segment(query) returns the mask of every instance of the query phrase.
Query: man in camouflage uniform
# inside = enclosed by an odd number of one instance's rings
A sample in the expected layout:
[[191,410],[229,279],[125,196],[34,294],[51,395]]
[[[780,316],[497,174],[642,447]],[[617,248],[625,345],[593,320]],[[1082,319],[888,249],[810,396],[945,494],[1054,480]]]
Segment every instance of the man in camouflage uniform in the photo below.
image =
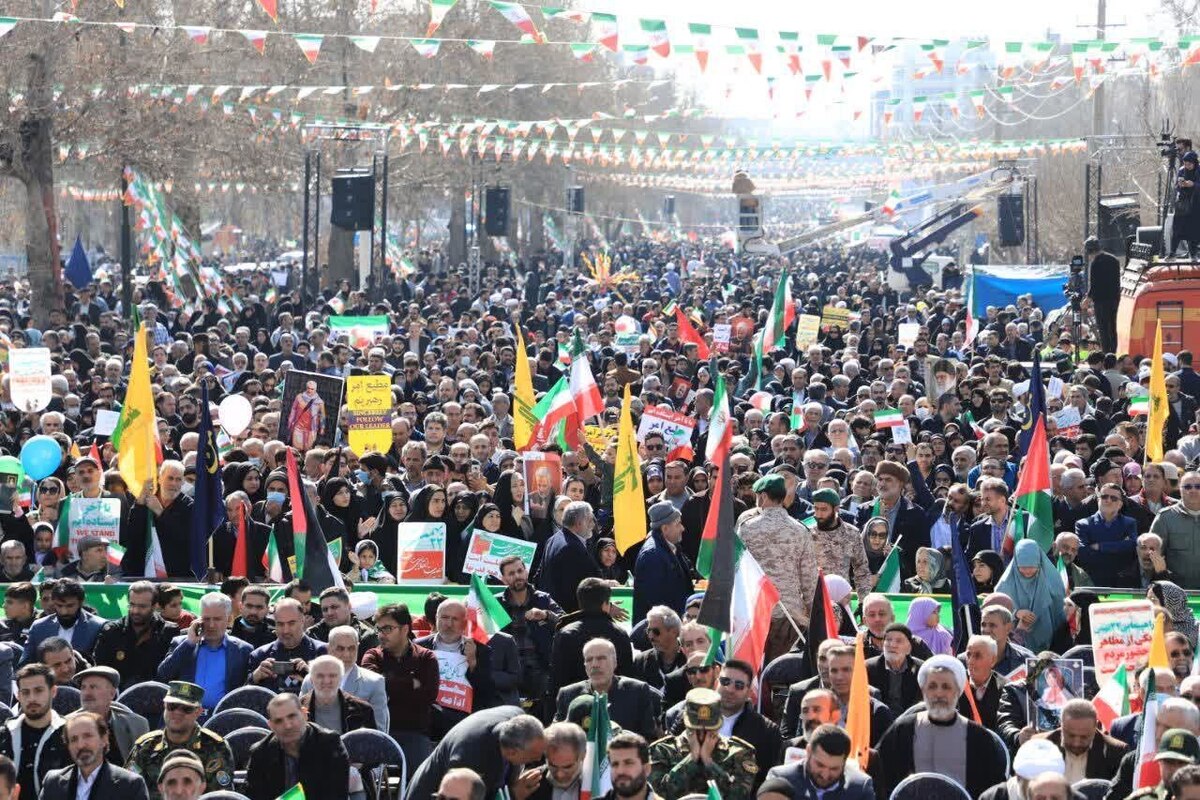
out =
[[[873,587],[871,572],[862,537],[857,527],[841,518],[839,511],[841,499],[835,489],[825,488],[814,491],[811,501],[813,505],[815,523],[811,529],[818,564],[825,574],[841,576],[848,581],[857,593],[860,600],[870,593]],[[820,463],[828,463],[828,457],[822,454]]]
[[161,800],[158,784],[159,774],[169,755],[178,750],[184,750],[197,756],[203,764],[207,780],[206,792],[231,789],[233,784],[234,760],[229,746],[221,736],[199,726],[204,691],[201,686],[183,681],[174,681],[169,684],[169,690],[164,699],[165,726],[163,730],[153,731],[142,736],[135,742],[126,768],[143,776],[149,790],[149,800]]
[[1173,728],[1166,731],[1161,738],[1155,759],[1160,765],[1160,781],[1156,786],[1135,790],[1127,800],[1172,800],[1173,796],[1170,790],[1171,780],[1177,771],[1186,766],[1200,763],[1200,740],[1186,729],[1180,728]]
[[709,780],[714,780],[723,800],[747,800],[753,797],[753,783],[758,771],[753,746],[735,737],[723,737],[719,734],[723,719],[720,707],[720,696],[711,689],[697,688],[688,691],[684,716],[685,732],[679,735],[658,740],[650,746],[651,771],[649,781],[655,791],[671,799],[691,793],[706,794]]

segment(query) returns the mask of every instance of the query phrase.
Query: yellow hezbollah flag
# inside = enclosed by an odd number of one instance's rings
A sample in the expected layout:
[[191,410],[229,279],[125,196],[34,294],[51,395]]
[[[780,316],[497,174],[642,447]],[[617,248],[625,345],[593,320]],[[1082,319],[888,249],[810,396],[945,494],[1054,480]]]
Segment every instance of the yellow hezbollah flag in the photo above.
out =
[[647,525],[644,492],[636,439],[632,421],[630,385],[625,385],[618,430],[618,439],[613,487],[613,504],[615,541],[618,551],[623,554],[631,546],[645,539],[647,534]]
[[525,448],[532,437],[537,421],[533,414],[535,399],[527,353],[519,319],[514,321],[517,341],[517,349],[515,367],[515,385],[512,414],[514,421],[514,444],[519,451]]
[[851,741],[850,760],[857,761],[859,768],[865,772],[867,768],[870,745],[871,724],[870,688],[868,681],[864,656],[863,633],[856,638],[855,655],[845,729]]
[[1159,610],[1155,615],[1154,626],[1148,659],[1149,668],[1170,670],[1171,667],[1165,643],[1165,613]]
[[1165,375],[1163,363],[1163,349],[1161,319],[1156,322],[1156,332],[1149,388],[1150,403],[1145,454],[1146,463],[1162,461],[1163,456],[1163,436],[1169,412],[1165,383]]
[[145,484],[155,487],[157,473],[156,450],[156,432],[155,410],[151,391],[147,347],[146,324],[142,323],[135,341],[135,347],[129,382],[119,420],[112,436],[112,443],[118,454],[119,471],[129,490],[136,497],[140,495]]

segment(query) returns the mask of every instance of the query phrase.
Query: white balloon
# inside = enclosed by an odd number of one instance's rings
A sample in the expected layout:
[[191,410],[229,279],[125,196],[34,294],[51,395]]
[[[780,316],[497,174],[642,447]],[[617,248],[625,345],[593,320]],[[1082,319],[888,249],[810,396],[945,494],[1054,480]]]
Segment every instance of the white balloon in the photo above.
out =
[[239,394],[233,394],[224,398],[218,406],[220,423],[228,435],[235,436],[241,433],[250,425],[253,415],[253,410],[251,404],[245,397]]

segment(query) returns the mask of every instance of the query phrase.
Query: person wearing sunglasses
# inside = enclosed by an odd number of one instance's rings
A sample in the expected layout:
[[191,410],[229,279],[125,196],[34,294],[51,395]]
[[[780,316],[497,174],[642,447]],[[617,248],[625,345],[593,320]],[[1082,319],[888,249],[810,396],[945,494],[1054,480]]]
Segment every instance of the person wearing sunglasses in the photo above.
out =
[[[1087,571],[1096,585],[1104,587],[1125,585],[1130,582],[1123,575],[1132,565],[1138,533],[1135,519],[1121,514],[1125,498],[1121,485],[1114,483],[1102,483],[1097,492],[1099,510],[1094,514],[1076,523],[1075,532],[1081,542],[1076,562]],[[1193,480],[1200,488],[1200,476]],[[1163,552],[1169,552],[1165,546]]]
[[[750,699],[755,676],[753,667],[747,662],[731,658],[721,668],[716,683],[716,690],[720,698],[720,708],[722,719],[720,734],[725,737],[734,737],[753,746],[758,769],[753,784],[755,791],[761,784],[768,770],[782,761],[781,747],[782,743],[778,726],[755,709]],[[681,727],[675,733],[683,732]]]
[[161,800],[158,790],[158,777],[170,753],[179,748],[198,755],[206,766],[208,792],[232,789],[233,783],[234,759],[230,747],[222,737],[200,726],[199,720],[203,712],[204,689],[197,684],[185,681],[171,681],[163,702],[165,724],[163,729],[150,732],[136,741],[130,753],[127,768],[142,776],[150,789],[149,800]]
[[1183,474],[1179,481],[1181,502],[1162,509],[1149,529],[1163,540],[1161,551],[1165,557],[1167,569],[1176,576],[1175,582],[1184,587],[1200,586],[1200,541],[1197,537],[1200,525],[1200,472],[1188,471]]

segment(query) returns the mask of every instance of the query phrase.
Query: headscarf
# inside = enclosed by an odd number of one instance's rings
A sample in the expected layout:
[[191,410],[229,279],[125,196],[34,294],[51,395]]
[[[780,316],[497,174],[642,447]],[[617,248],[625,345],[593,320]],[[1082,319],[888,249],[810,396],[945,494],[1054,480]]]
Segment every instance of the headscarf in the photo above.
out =
[[370,567],[366,569],[358,568],[354,569],[359,581],[377,583],[389,579],[395,580],[393,576],[379,557],[379,546],[373,539],[362,539],[355,545],[355,552],[358,557],[366,547],[372,547],[376,552],[376,562]]
[[493,496],[493,502],[501,513],[501,526],[500,533],[504,535],[522,539],[528,539],[528,537],[515,520],[512,513],[514,502],[511,486],[514,474],[514,470],[505,470],[498,479]]
[[939,550],[927,547],[919,547],[915,558],[919,559],[924,553],[929,561],[930,573],[928,580],[924,580],[915,575],[910,581],[917,587],[917,593],[924,594],[930,594],[944,591],[948,589],[949,583],[946,575],[945,558]]
[[882,550],[873,550],[870,545],[869,538],[869,531],[874,523],[881,522],[887,532],[888,524],[887,519],[881,516],[876,516],[869,519],[863,527],[862,540],[867,555],[869,568],[872,574],[878,573],[891,550],[895,545],[886,541]]
[[388,512],[390,505],[397,500],[405,501],[406,513],[406,520],[409,509],[407,500],[403,493],[395,491],[386,491],[381,494],[381,507],[376,528],[371,533],[371,539],[377,544],[377,559],[393,576],[397,574],[398,568],[398,526],[401,521],[394,520]]
[[848,601],[853,592],[853,588],[845,578],[837,575],[826,575],[825,580],[826,588],[835,613],[838,618],[839,635],[854,636],[857,631]]
[[980,550],[972,559],[972,566],[975,561],[980,561],[990,568],[991,572],[990,580],[985,583],[981,583],[972,577],[977,595],[991,593],[995,588],[1004,570],[1003,558],[998,552],[991,550]]
[[441,517],[435,517],[430,514],[429,507],[431,499],[436,492],[441,492],[445,498],[445,491],[442,487],[432,484],[421,487],[410,499],[409,513],[404,522],[445,522],[445,511]]
[[[358,499],[354,490],[348,480],[336,477],[325,481],[320,490],[319,496],[321,505],[328,514],[341,522],[346,536],[357,540],[358,525],[360,521]],[[344,508],[337,506],[334,501],[335,496],[343,487],[350,492],[350,504]]]
[[[1012,598],[1016,611],[1029,610],[1037,617],[1031,628],[1025,632],[1025,646],[1035,652],[1049,649],[1056,633],[1065,623],[1064,601],[1066,594],[1061,577],[1038,543],[1031,539],[1022,539],[1017,545],[1011,562],[997,585],[996,589]],[[1019,571],[1019,567],[1038,567],[1038,572],[1031,578],[1024,577]]]
[[953,634],[939,623],[932,628],[927,625],[928,617],[932,614],[940,611],[940,603],[932,597],[918,597],[913,600],[909,607],[907,624],[913,635],[925,642],[933,654],[953,654]]
[[1188,603],[1186,592],[1176,584],[1170,581],[1160,580],[1152,583],[1151,588],[1160,603],[1166,611],[1170,623],[1170,630],[1180,633],[1187,637],[1194,651],[1197,646],[1197,637],[1198,631],[1196,619]]

